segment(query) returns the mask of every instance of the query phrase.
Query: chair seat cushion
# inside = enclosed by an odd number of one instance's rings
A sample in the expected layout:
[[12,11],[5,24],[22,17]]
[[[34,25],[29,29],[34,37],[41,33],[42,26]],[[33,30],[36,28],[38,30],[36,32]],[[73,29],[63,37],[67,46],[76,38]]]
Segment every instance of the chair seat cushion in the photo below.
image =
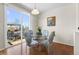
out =
[[38,42],[37,41],[32,39],[31,44],[32,45],[38,44]]

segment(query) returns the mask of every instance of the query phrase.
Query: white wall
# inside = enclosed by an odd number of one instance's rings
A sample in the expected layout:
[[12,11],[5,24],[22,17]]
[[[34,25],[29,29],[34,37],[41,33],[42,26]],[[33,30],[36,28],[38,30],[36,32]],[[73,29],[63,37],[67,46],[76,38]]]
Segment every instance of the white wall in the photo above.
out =
[[[56,31],[55,41],[54,39],[55,43],[56,42],[65,44],[73,46],[74,44],[73,34],[75,30],[75,10],[76,12],[75,8],[75,4],[67,4],[69,5],[62,6],[58,8],[54,9],[52,9],[48,11],[47,12],[42,14],[41,16],[40,14],[39,24],[42,28],[42,30],[48,30],[50,34],[51,31]],[[54,27],[55,26],[51,27],[48,27],[47,24],[47,17],[51,17],[49,16],[56,16],[56,26]]]
[[30,20],[30,25],[32,30],[33,30],[35,36],[37,26],[38,24],[38,16],[35,16],[31,15]]
[[74,53],[75,55],[79,55],[79,32],[75,32],[75,42]]
[[5,39],[4,34],[4,4],[1,4],[0,2],[0,50],[4,49],[5,45],[5,40],[4,37]]
[[76,4],[76,29],[75,36],[74,40],[75,38],[75,43],[74,54],[75,54],[79,55],[79,29],[78,31],[79,23],[79,4]]
[[77,3],[76,6],[76,32],[79,32],[78,28],[79,26],[79,3]]

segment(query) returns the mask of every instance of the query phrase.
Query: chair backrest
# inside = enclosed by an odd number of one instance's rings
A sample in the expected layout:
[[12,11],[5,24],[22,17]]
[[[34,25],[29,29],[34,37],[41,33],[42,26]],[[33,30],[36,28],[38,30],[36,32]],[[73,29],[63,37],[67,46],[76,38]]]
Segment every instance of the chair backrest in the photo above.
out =
[[49,32],[47,31],[49,30],[43,30],[42,35],[48,37]]
[[29,32],[24,33],[25,39],[28,45],[28,47],[31,43],[32,38],[33,34],[33,31],[31,30],[27,31]]
[[51,34],[49,36],[49,43],[50,45],[53,41],[55,35],[55,31],[51,32]]

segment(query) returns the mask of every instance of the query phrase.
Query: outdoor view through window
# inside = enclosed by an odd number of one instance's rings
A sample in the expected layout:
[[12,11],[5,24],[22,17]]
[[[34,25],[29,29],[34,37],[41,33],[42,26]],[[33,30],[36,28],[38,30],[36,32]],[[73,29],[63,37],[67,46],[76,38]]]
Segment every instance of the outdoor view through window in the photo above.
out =
[[[6,8],[6,12],[7,20],[7,43],[8,41],[7,47],[12,46],[10,45],[15,45],[21,43],[21,24],[22,26],[23,31],[25,31],[27,29],[25,28],[29,28],[29,15],[28,14],[24,14],[20,12],[13,8]],[[21,23],[21,21],[22,21],[22,22]]]

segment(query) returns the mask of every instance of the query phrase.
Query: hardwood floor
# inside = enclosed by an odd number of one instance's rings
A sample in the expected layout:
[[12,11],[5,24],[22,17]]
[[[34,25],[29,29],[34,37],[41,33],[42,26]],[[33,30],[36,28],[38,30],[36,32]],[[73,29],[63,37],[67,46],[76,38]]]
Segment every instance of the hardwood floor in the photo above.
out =
[[[28,49],[27,47],[26,49],[26,45],[27,44],[23,43],[22,50],[21,49],[21,44],[17,45],[7,49],[0,51],[0,55],[25,55],[29,53],[25,51],[30,49],[30,53],[28,54],[33,55],[73,55],[74,53],[74,47],[72,46],[62,44],[58,43],[55,43],[55,42],[48,47],[50,47],[49,50],[49,54],[48,51],[43,45],[40,45],[38,48],[38,45],[35,45],[35,46]],[[21,51],[22,51],[22,52],[21,53]]]
[[58,43],[54,43],[52,49],[53,47],[53,54],[56,55],[74,55],[74,47],[72,46],[67,45]]
[[[41,50],[40,53],[38,48],[31,48],[31,54],[34,55],[73,55],[74,53],[74,47],[72,46],[67,45],[58,43],[54,43],[50,45],[49,48],[49,53],[48,53],[46,48],[42,45],[41,46]],[[38,47],[38,46],[37,45],[37,47]]]

